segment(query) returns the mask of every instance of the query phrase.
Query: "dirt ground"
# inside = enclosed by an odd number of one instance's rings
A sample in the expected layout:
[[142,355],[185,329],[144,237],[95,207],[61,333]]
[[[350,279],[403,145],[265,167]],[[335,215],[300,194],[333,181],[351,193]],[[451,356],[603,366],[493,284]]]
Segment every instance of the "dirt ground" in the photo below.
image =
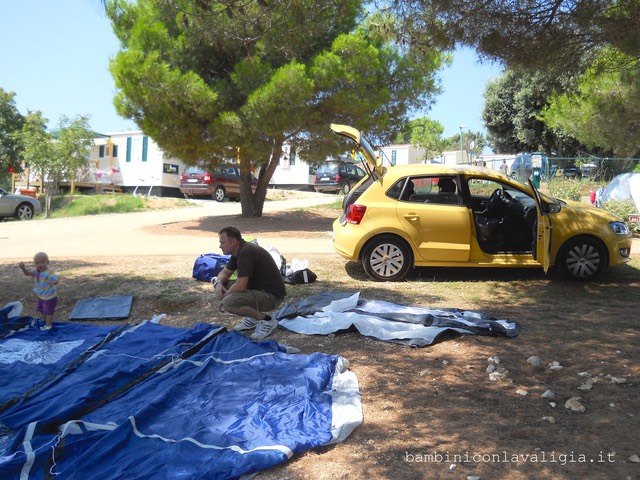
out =
[[[272,337],[282,344],[299,348],[304,354],[318,351],[345,357],[359,380],[365,422],[344,442],[299,454],[285,464],[255,477],[263,480],[342,479],[367,480],[389,478],[414,479],[640,479],[640,443],[640,360],[639,320],[640,257],[635,256],[631,264],[608,271],[595,283],[572,283],[535,270],[513,269],[419,269],[405,282],[390,284],[369,281],[359,266],[344,261],[334,253],[305,255],[318,279],[314,284],[289,287],[289,302],[323,291],[360,292],[363,298],[388,300],[400,304],[477,310],[520,323],[521,331],[516,338],[453,335],[428,348],[414,348],[377,341],[350,331],[328,336],[304,336],[278,329]],[[204,321],[231,328],[238,319],[218,311],[208,284],[191,279],[194,257],[177,253],[166,257],[100,257],[54,261],[52,267],[61,275],[58,321],[66,320],[78,299],[133,293],[134,301],[129,323],[136,323],[161,313],[167,314],[164,324],[185,327]],[[266,215],[260,219],[209,217],[203,221],[175,223],[151,229],[160,242],[163,235],[212,235],[227,224],[235,224],[246,235],[304,239],[326,236],[328,243],[335,209],[318,208],[310,210]],[[27,315],[34,314],[31,286],[12,261],[0,261],[0,304],[21,299]],[[583,412],[564,407],[571,397],[579,397]],[[542,359],[538,367],[527,362],[533,355]],[[289,262],[293,256],[281,251]]]

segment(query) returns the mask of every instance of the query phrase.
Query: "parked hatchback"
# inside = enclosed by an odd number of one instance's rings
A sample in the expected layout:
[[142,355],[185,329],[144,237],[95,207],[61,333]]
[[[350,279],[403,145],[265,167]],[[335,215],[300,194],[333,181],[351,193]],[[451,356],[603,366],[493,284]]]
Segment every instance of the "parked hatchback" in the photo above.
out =
[[[200,166],[188,166],[180,176],[180,191],[186,198],[197,197],[209,197],[219,202],[223,202],[225,198],[236,199],[240,198],[240,172],[237,166],[228,165],[215,168],[211,172]],[[258,180],[251,174],[252,189],[255,191]]]
[[35,215],[39,215],[42,210],[39,201],[35,198],[26,195],[12,194],[0,188],[0,218],[8,218],[12,217],[18,220],[31,220]]
[[553,265],[567,278],[578,280],[592,280],[608,266],[619,265],[629,261],[632,238],[628,227],[616,217],[602,210],[576,202],[568,202],[541,194],[530,180],[525,184],[491,169],[470,166],[424,165],[383,166],[360,131],[348,126],[332,125],[334,131],[353,140],[368,163],[369,174],[344,197],[342,215],[333,224],[334,247],[337,253],[351,261],[360,262],[368,276],[377,281],[395,281],[403,279],[412,267],[538,267],[546,271]]
[[332,192],[336,193],[341,191],[346,194],[350,191],[351,187],[357,183],[365,176],[365,172],[359,167],[353,164],[344,162],[329,162],[318,167],[315,174],[314,188],[318,192]]

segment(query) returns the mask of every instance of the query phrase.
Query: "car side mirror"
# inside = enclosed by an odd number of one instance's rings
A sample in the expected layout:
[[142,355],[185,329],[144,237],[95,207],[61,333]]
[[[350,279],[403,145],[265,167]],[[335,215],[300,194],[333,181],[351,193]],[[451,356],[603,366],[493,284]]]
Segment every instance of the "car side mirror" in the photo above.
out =
[[557,213],[561,211],[561,207],[559,204],[555,203],[551,203],[549,204],[548,205],[548,209],[549,213]]

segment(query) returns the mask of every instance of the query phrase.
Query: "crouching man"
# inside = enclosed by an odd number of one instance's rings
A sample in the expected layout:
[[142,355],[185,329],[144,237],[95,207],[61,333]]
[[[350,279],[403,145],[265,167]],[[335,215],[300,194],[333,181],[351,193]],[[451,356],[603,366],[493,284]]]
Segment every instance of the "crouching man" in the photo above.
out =
[[[219,233],[220,248],[225,255],[231,255],[229,262],[213,281],[216,298],[220,301],[220,310],[244,317],[233,329],[239,331],[256,329],[250,337],[256,341],[268,337],[278,326],[277,320],[272,318],[266,313],[275,310],[282,302],[286,294],[286,288],[279,269],[270,253],[258,245],[245,241],[237,228],[230,226],[222,229]],[[231,276],[237,270],[237,280],[231,284],[229,280]]]

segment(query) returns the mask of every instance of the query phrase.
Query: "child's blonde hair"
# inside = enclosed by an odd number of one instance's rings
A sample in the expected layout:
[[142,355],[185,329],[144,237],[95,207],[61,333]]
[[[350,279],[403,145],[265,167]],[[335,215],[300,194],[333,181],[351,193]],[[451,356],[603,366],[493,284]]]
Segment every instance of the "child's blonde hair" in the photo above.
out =
[[49,261],[49,257],[48,257],[47,253],[43,252],[39,252],[34,255],[34,261],[40,260]]

